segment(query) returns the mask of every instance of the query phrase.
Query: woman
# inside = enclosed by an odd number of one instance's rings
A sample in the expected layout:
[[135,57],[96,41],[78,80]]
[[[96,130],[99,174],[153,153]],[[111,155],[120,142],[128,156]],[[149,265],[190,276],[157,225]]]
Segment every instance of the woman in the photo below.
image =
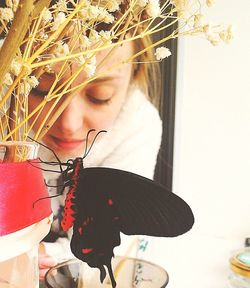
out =
[[[149,39],[142,39],[124,44],[116,49],[99,52],[97,56],[97,63],[101,64],[97,72],[100,76],[78,92],[42,140],[48,146],[55,151],[61,160],[65,160],[83,155],[86,143],[86,134],[91,129],[101,130],[106,129],[107,133],[100,135],[90,153],[84,160],[84,167],[98,166],[112,167],[133,172],[149,178],[153,178],[157,155],[160,145],[162,128],[158,112],[149,99],[151,85],[157,79],[150,64],[142,65],[129,63],[115,66],[130,57],[148,44]],[[48,268],[56,263],[53,259],[60,259],[72,257],[69,250],[69,241],[68,236],[60,230],[58,223],[64,203],[63,197],[53,198],[52,204],[55,216],[55,221],[51,232],[40,245],[40,275],[42,279]],[[44,73],[37,87],[32,90],[29,106],[32,111],[37,106],[48,92],[55,78],[54,73]],[[42,160],[50,160],[52,154],[42,148],[41,155]],[[152,60],[150,52],[136,60],[141,63]],[[35,131],[47,113],[48,105],[34,126]],[[58,183],[52,179],[58,175],[46,175],[48,185]],[[87,77],[83,71],[74,84],[82,83]],[[61,68],[56,66],[52,68],[56,72]],[[56,194],[55,189],[51,188],[51,194]],[[65,73],[65,78],[70,76]],[[154,75],[149,80],[149,75]]]

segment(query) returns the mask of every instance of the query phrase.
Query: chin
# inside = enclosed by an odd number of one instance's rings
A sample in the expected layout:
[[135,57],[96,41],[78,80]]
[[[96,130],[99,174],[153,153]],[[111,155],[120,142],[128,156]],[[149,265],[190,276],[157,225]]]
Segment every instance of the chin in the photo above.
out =
[[[82,157],[84,153],[84,149],[78,149],[65,151],[60,149],[57,149],[53,148],[50,146],[51,148],[56,154],[62,163],[63,162],[67,162],[67,160],[76,158],[77,157]],[[57,161],[55,157],[52,152],[44,147],[40,146],[39,151],[39,157],[44,161],[52,162],[53,161]]]
[[62,162],[67,162],[67,160],[76,158],[77,157],[81,157],[83,156],[83,152],[82,150],[76,151],[60,151],[60,150],[56,152],[57,155]]

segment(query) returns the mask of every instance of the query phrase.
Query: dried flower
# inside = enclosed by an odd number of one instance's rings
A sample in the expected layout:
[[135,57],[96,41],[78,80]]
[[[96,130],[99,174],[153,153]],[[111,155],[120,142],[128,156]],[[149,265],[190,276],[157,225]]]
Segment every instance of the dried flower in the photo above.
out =
[[0,20],[6,21],[8,22],[12,20],[13,20],[14,16],[13,10],[10,8],[0,8]]
[[213,4],[214,6],[215,0],[206,0],[206,5],[209,7],[211,7]]
[[30,84],[29,83],[25,81],[26,82],[21,83],[20,86],[20,94],[23,95],[28,96],[32,88]]
[[87,64],[85,65],[84,70],[86,73],[88,77],[90,77],[94,76],[94,75],[96,71],[96,57],[92,55],[90,57],[92,58],[89,58],[86,60]]
[[103,0],[105,1],[101,1],[103,2],[101,3],[103,7],[104,7],[110,12],[114,12],[118,10],[119,10],[119,5],[120,5],[122,1],[112,0]]
[[160,47],[156,49],[155,55],[157,60],[160,61],[165,58],[169,57],[171,55],[171,51],[168,48],[164,47]]
[[39,83],[38,79],[34,76],[29,76],[31,77],[27,77],[27,83],[33,88],[37,87]]
[[194,28],[199,28],[205,26],[206,22],[205,24],[205,18],[203,14],[198,13],[194,15]]
[[146,11],[149,16],[153,18],[155,18],[161,15],[161,11],[159,1],[157,0],[149,0],[149,1],[146,7]]
[[65,0],[58,0],[54,6],[52,7],[54,8],[58,11],[63,12],[67,12],[67,4]]
[[139,0],[135,3],[140,7],[143,8],[148,4],[148,0]]
[[[160,5],[159,0],[137,0],[133,1],[115,0],[84,0],[78,1],[56,0],[54,5],[41,9],[41,15],[30,13],[30,26],[24,39],[20,40],[16,55],[8,55],[7,59],[13,59],[8,72],[0,68],[1,79],[0,92],[4,101],[0,102],[0,113],[9,109],[11,95],[28,95],[31,89],[38,85],[38,79],[34,75],[41,75],[45,72],[54,73],[53,68],[60,61],[62,70],[58,76],[63,75],[73,62],[79,65],[78,72],[85,70],[88,77],[96,76],[96,54],[108,48],[112,52],[112,48],[124,42],[135,40],[151,34],[155,34],[158,30],[168,28],[178,22],[180,23],[179,28],[175,30],[173,34],[168,35],[151,45],[143,47],[143,51],[135,51],[135,55],[131,56],[127,61],[144,61],[137,58],[142,53],[171,39],[183,35],[204,35],[214,46],[223,41],[227,43],[233,38],[232,26],[224,27],[207,23],[202,12],[204,5],[212,6],[216,0],[167,0]],[[0,30],[8,37],[9,28],[18,4],[18,0],[6,0],[6,8],[0,7]],[[24,136],[29,134],[27,122],[29,118],[21,119],[20,115],[15,115],[16,135]],[[164,47],[158,47],[155,52],[155,58],[158,62],[171,55],[170,49]],[[23,111],[22,115],[28,116],[30,112],[26,110],[28,97],[21,97],[21,102],[15,101],[21,106],[16,109],[12,107],[14,111]],[[67,93],[74,93],[73,81],[78,74],[72,68],[72,75],[65,84],[66,89],[71,89]],[[55,93],[51,97],[61,102],[68,101],[69,97],[62,98],[62,93]],[[43,126],[42,124],[34,138],[43,137]],[[5,123],[0,122],[1,131],[7,131]],[[2,135],[4,140],[9,139],[14,134]],[[46,5],[44,1],[40,1],[39,7]],[[4,39],[0,39],[0,50],[4,42]],[[49,116],[43,123],[48,120],[51,127],[52,123]],[[157,61],[146,57],[145,61]],[[0,63],[6,60],[1,55]],[[18,40],[12,38],[13,43]],[[83,86],[88,82],[79,84]],[[36,123],[31,123],[32,128]],[[21,13],[20,9],[15,13]],[[63,25],[66,29],[60,29]],[[40,103],[45,105],[46,101]],[[56,31],[61,33],[54,33]]]
[[18,61],[15,57],[12,61],[10,69],[11,73],[12,73],[16,76],[18,76],[20,73],[22,68],[22,64],[19,60]]
[[232,25],[229,25],[228,27],[220,32],[219,35],[223,42],[224,41],[225,43],[229,43],[232,40],[234,35],[233,30],[233,29]]
[[52,14],[46,7],[45,10],[43,14],[43,19],[44,23],[48,23],[49,22],[53,19]]
[[56,57],[62,57],[68,55],[70,51],[69,52],[69,47],[67,43],[65,43],[62,41],[61,41],[57,43],[57,46],[55,50],[54,49],[54,53]]
[[55,31],[59,28],[62,23],[64,23],[65,19],[66,18],[64,13],[63,12],[59,12],[55,18],[54,17],[54,22],[51,28],[51,31]]
[[89,38],[88,37],[84,35],[84,36],[81,37],[80,42],[80,50],[85,50],[85,49],[90,47],[91,46],[91,42]]
[[10,73],[6,73],[4,77],[3,84],[9,86],[13,84],[13,80]]

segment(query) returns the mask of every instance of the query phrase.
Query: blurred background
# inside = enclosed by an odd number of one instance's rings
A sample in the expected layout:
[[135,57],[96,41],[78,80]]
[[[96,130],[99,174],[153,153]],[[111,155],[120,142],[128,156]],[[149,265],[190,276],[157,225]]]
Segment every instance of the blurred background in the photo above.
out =
[[196,288],[228,288],[229,258],[233,251],[244,247],[245,238],[250,236],[250,75],[249,71],[250,65],[250,0],[233,1],[229,0],[216,1],[214,6],[207,11],[211,15],[210,20],[218,23],[233,24],[235,33],[234,40],[228,45],[222,43],[218,46],[214,47],[202,38],[192,37],[178,39],[177,76],[175,107],[175,120],[173,154],[173,181],[172,190],[186,200],[194,211],[196,222],[191,232],[177,238],[159,240],[159,245],[155,252],[155,262],[164,266],[170,274],[170,282],[168,287],[173,288],[191,287]]

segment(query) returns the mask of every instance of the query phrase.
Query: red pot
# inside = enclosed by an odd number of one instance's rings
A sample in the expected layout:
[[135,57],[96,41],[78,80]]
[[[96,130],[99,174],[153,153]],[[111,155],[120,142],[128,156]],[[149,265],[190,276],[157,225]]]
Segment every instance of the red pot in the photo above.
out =
[[52,213],[51,208],[50,199],[46,199],[38,200],[48,196],[47,188],[44,182],[43,176],[37,160],[31,160],[33,161],[28,161],[12,163],[0,163],[0,236],[6,235],[24,228],[33,224],[47,217]]

